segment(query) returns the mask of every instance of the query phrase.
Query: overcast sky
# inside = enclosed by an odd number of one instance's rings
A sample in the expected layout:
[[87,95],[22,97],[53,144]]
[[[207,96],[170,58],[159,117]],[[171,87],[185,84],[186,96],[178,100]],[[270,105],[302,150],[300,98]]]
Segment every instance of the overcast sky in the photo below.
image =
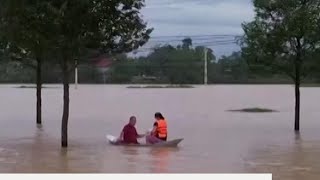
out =
[[[252,20],[254,15],[253,8],[250,0],[146,0],[146,7],[144,7],[142,11],[143,19],[147,21],[149,26],[154,28],[152,35],[153,37],[145,48],[159,43],[159,41],[166,41],[171,42],[178,39],[176,37],[158,37],[161,36],[189,36],[196,35],[194,36],[205,35],[242,35],[241,23]],[[229,39],[216,39],[210,36],[207,41],[209,46],[213,49],[218,56],[225,54],[228,55],[233,51],[238,49],[237,45],[232,45],[232,43],[225,43],[228,45],[214,45],[213,41],[223,42],[224,41],[232,40],[230,36]],[[201,44],[201,42],[194,42],[197,43]]]

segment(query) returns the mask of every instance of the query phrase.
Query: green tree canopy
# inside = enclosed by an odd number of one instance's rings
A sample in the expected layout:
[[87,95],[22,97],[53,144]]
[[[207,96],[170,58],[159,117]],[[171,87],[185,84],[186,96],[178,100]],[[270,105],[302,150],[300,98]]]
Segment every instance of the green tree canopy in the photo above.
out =
[[304,77],[309,70],[306,61],[308,61],[311,54],[320,48],[320,40],[319,36],[320,30],[320,0],[252,0],[255,8],[255,19],[251,22],[242,24],[245,34],[242,40],[242,49],[244,57],[246,58],[251,66],[259,66],[270,71],[284,73],[291,77],[295,84],[296,105],[295,112],[295,130],[299,132],[300,102],[300,93],[299,89],[302,77]]

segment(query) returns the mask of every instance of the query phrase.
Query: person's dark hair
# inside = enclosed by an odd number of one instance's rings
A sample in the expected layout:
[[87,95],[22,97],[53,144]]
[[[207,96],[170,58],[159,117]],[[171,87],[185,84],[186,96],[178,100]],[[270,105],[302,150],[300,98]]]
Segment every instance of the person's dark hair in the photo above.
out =
[[155,113],[155,118],[161,119],[165,119],[164,118],[160,112],[156,112],[158,113]]
[[136,119],[136,117],[135,116],[131,116],[129,120],[131,121]]

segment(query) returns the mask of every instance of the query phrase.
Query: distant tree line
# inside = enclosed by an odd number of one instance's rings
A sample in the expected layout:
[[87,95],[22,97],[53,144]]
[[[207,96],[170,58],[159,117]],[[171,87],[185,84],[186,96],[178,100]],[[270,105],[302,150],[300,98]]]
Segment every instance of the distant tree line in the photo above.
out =
[[[112,57],[113,63],[107,72],[103,74],[95,64],[88,60],[80,62],[78,68],[78,83],[93,84],[110,83],[114,84],[137,83],[154,83],[177,84],[204,84],[204,51],[206,47],[202,46],[192,47],[192,39],[186,38],[178,46],[165,45],[154,48],[150,54],[144,57],[139,57],[135,58],[129,57],[124,54],[116,55]],[[286,74],[279,72],[270,72],[266,66],[252,66],[242,55],[242,51],[234,52],[228,56],[223,56],[217,59],[213,50],[209,48],[207,54],[208,84],[265,84],[269,83],[276,84],[288,84],[293,82]],[[1,61],[0,72],[0,83],[36,83],[36,74],[32,67],[20,61]],[[61,75],[62,71],[57,63],[50,61],[45,61],[43,65],[42,79],[44,83],[62,83]],[[320,83],[320,77],[315,70],[306,77],[303,82],[308,83]],[[74,71],[70,72],[71,82],[74,82]],[[314,61],[310,61],[315,65],[319,62],[316,61],[318,56],[314,56]],[[106,79],[102,78],[105,75]]]

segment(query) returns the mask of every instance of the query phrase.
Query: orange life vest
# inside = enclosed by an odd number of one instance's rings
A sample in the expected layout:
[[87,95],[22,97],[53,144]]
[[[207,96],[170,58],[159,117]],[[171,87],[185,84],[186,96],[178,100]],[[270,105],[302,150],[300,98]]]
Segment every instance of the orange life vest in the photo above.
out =
[[166,138],[167,136],[167,125],[166,120],[162,119],[164,120],[157,120],[157,127],[156,132],[158,137],[161,138]]

